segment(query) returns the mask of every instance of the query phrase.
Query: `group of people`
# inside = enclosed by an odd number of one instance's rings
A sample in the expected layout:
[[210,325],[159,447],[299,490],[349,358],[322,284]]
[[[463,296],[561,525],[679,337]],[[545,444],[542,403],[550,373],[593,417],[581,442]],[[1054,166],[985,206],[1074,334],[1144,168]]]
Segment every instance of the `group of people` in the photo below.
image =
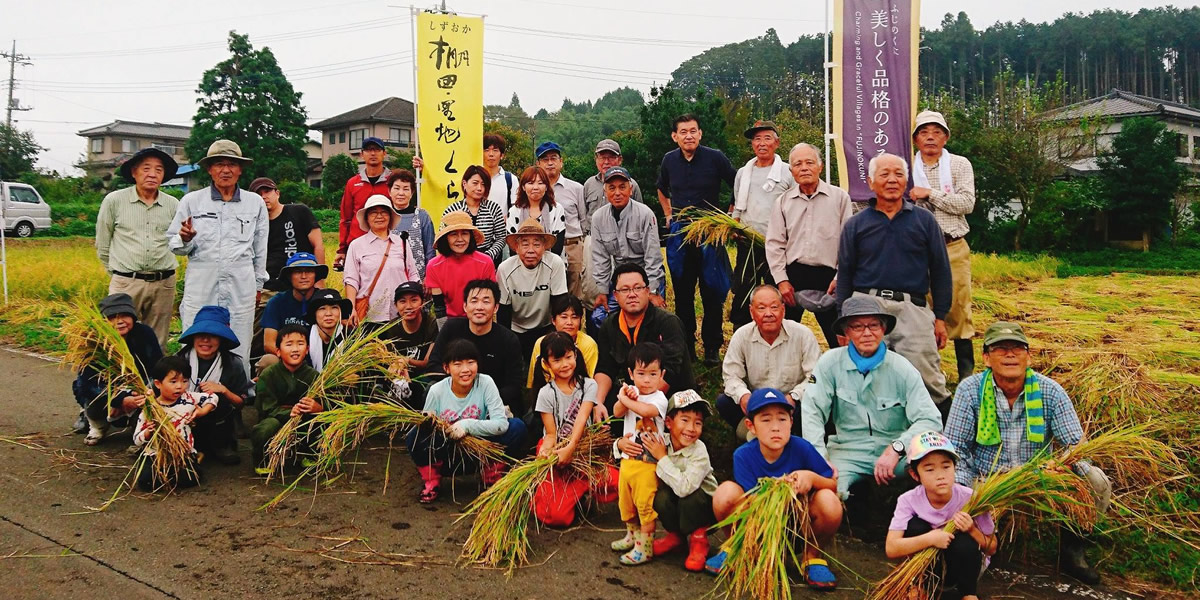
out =
[[[809,519],[818,544],[804,553],[803,576],[814,589],[835,587],[836,578],[819,549],[843,524],[877,508],[875,488],[904,488],[888,528],[887,555],[901,557],[931,546],[944,549],[956,594],[969,599],[996,541],[990,517],[962,514],[973,480],[1027,461],[1045,446],[1078,444],[1084,434],[1063,387],[1031,368],[1030,343],[1017,323],[994,323],[983,336],[984,372],[975,375],[966,216],[974,206],[971,162],[944,149],[951,132],[941,114],[927,110],[916,117],[913,158],[876,155],[867,168],[874,199],[860,204],[822,179],[818,149],[799,143],[782,160],[777,126],[761,120],[745,131],[755,157],[737,170],[723,153],[700,144],[703,133],[694,114],[677,117],[670,135],[679,147],[664,155],[656,185],[668,232],[679,233],[697,207],[725,211],[763,236],[765,247],[740,244],[734,269],[724,247],[659,237],[660,225],[610,139],[596,145],[597,174],[581,184],[561,175],[563,149],[551,141],[537,146],[536,163],[516,177],[499,166],[508,147],[501,136],[484,136],[484,163],[463,170],[461,199],[434,220],[420,205],[413,171],[384,168],[385,144],[375,137],[362,141],[363,169],[345,184],[334,269],[342,269],[344,295],[323,286],[328,274],[319,226],[306,206],[282,203],[274,181],[259,177],[245,190],[236,185],[249,160],[232,141],[217,141],[201,162],[213,184],[177,200],[157,190],[177,169],[170,157],[152,148],[136,153],[121,169],[136,185],[106,196],[97,225],[97,254],[113,277],[101,310],[122,335],[159,398],[104,392],[95,372],[81,371],[74,390],[82,411],[75,428],[93,445],[113,426],[131,425],[143,401],[181,407],[179,421],[199,450],[228,465],[239,462],[235,433],[243,405],[255,405],[259,420],[250,432],[253,467],[262,471],[265,445],[287,419],[325,410],[304,392],[352,328],[373,328],[408,360],[409,376],[426,375],[430,385],[403,386],[401,399],[445,419],[451,428],[416,428],[405,438],[421,479],[420,502],[436,502],[443,477],[464,467],[453,443],[468,435],[494,440],[515,460],[531,452],[569,464],[587,425],[612,419],[617,465],[602,482],[553,476],[533,497],[536,517],[550,526],[571,525],[584,498],[618,502],[627,534],[612,545],[622,564],[637,565],[687,544],[687,569],[720,572],[726,553],[709,556],[708,529],[740,508],[761,477],[781,477],[810,499]],[[732,480],[718,484],[700,432],[714,411],[747,441],[734,451]],[[179,312],[184,327],[178,357],[161,358],[174,307],[176,254],[189,258]],[[1086,540],[1063,529],[1062,568],[1084,582],[1099,580],[1082,555]],[[697,340],[707,366],[721,366],[722,392],[710,402],[696,390]],[[1112,488],[1099,468],[1080,462],[1072,467],[1091,484],[1102,511]],[[960,383],[951,399],[938,351],[954,339]],[[732,286],[734,332],[722,359],[724,306]],[[503,463],[479,465],[485,485],[504,475]],[[668,312],[663,249],[671,273],[675,313]],[[829,350],[799,318],[813,311]],[[263,357],[252,356],[257,307]],[[698,287],[703,313],[699,339],[694,301]],[[952,520],[958,536],[941,531]]]

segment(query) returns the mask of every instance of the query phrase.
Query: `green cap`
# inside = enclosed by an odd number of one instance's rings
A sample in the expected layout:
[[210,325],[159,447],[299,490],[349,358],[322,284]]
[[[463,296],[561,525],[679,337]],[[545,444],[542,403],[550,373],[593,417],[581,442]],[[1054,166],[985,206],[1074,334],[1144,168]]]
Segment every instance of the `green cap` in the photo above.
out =
[[1002,321],[993,323],[985,332],[983,338],[983,346],[986,348],[996,343],[1003,341],[1016,341],[1024,344],[1028,347],[1029,343],[1020,324]]

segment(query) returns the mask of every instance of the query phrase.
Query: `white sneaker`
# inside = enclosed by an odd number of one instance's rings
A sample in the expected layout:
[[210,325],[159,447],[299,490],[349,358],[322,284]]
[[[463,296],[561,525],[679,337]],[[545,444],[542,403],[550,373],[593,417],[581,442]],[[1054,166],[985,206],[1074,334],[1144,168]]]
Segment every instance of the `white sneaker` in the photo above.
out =
[[98,423],[89,419],[89,430],[85,438],[84,443],[89,446],[94,446],[100,443],[107,434],[109,427],[107,423]]

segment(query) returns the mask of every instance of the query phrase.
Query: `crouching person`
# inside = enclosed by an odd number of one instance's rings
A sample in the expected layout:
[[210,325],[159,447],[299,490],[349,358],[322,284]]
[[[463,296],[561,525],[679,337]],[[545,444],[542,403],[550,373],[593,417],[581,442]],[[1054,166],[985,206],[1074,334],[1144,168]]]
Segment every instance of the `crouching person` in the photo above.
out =
[[269,442],[291,417],[300,416],[303,421],[324,410],[323,406],[306,395],[313,382],[320,373],[307,363],[309,328],[301,325],[290,324],[283,326],[278,335],[278,349],[280,362],[270,366],[260,376],[256,385],[256,407],[260,420],[251,431],[250,436],[252,447],[252,465],[257,475],[268,475],[270,471],[264,463],[265,451]]
[[213,394],[218,402],[212,411],[194,421],[192,426],[197,450],[225,465],[235,465],[240,462],[235,434],[235,417],[244,405],[252,387],[242,359],[231,351],[240,344],[230,326],[230,314],[227,308],[216,306],[203,306],[197,313],[191,327],[181,335],[179,341],[183,346],[177,355],[189,365],[188,392]]
[[195,487],[201,480],[192,431],[192,425],[212,413],[218,407],[215,394],[188,392],[191,368],[183,357],[173,356],[161,358],[151,370],[156,397],[150,401],[159,403],[169,416],[174,427],[192,449],[186,467],[169,474],[166,480],[162,480],[149,463],[157,451],[147,443],[154,437],[156,422],[146,420],[144,411],[139,411],[133,439],[135,446],[144,447],[143,453],[149,458],[138,473],[137,485],[142,491],[151,492],[161,488],[173,489]]
[[[807,494],[809,498],[809,516],[816,543],[805,548],[802,569],[807,585],[812,589],[825,590],[836,588],[836,579],[825,560],[820,557],[820,548],[830,543],[842,520],[843,508],[837,494],[837,479],[833,468],[805,438],[791,435],[794,407],[789,396],[773,388],[761,388],[753,392],[747,403],[747,428],[757,437],[735,450],[733,461],[734,480],[722,483],[713,496],[713,510],[719,523],[738,510],[746,492],[756,487],[761,477],[781,478],[790,483],[797,494]],[[717,576],[724,566],[728,553],[721,551],[706,562],[705,571]]]
[[[446,435],[434,427],[416,427],[406,436],[406,445],[423,481],[419,499],[420,503],[432,503],[438,496],[442,474],[464,471],[467,467],[454,451],[456,442],[470,434],[499,444],[510,458],[518,458],[525,440],[526,426],[521,420],[507,417],[498,389],[491,377],[479,374],[479,350],[468,340],[455,340],[448,343],[442,358],[442,366],[448,376],[430,387],[426,396],[423,411],[435,415],[452,425]],[[490,486],[504,474],[504,465],[497,462],[481,465],[483,483]]]
[[684,564],[687,570],[697,572],[703,570],[708,550],[707,529],[717,522],[713,512],[712,496],[717,487],[707,448],[700,439],[704,419],[712,413],[708,401],[691,389],[674,393],[668,403],[665,425],[668,432],[667,445],[657,438],[649,437],[643,443],[650,454],[657,460],[656,474],[660,482],[655,496],[653,505],[666,536],[653,542],[654,555],[660,556],[668,553],[683,545],[686,536],[689,552]]

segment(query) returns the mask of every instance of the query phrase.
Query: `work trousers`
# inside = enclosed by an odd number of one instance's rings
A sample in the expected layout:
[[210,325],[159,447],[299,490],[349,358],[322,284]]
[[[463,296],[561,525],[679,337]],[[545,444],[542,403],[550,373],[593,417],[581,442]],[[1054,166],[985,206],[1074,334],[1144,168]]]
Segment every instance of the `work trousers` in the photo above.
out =
[[160,346],[165,349],[169,333],[170,322],[175,309],[176,283],[177,277],[173,275],[165,279],[152,282],[113,274],[108,289],[108,294],[123,293],[130,295],[137,310],[139,319],[154,330]]
[[653,503],[654,509],[658,514],[658,521],[666,531],[687,535],[699,529],[707,528],[717,522],[713,511],[712,496],[701,489],[697,489],[690,494],[681,498],[667,485],[660,482]]
[[[786,266],[788,280],[796,292],[807,290],[816,290],[827,293],[830,284],[836,276],[836,270],[830,267],[807,265],[793,262]],[[836,306],[824,311],[814,311],[813,313],[820,327],[830,349],[839,347],[837,335],[833,325],[838,317]],[[798,305],[787,309],[785,318],[797,322],[801,322],[805,309]]]
[[716,358],[724,341],[723,330],[723,310],[726,294],[712,288],[703,281],[702,273],[704,264],[702,251],[700,247],[694,244],[684,243],[680,250],[684,255],[681,277],[673,281],[673,288],[675,295],[675,314],[681,319],[684,336],[693,341],[696,337],[696,321],[695,298],[698,286],[703,310],[703,317],[701,327],[701,339],[706,357]]

